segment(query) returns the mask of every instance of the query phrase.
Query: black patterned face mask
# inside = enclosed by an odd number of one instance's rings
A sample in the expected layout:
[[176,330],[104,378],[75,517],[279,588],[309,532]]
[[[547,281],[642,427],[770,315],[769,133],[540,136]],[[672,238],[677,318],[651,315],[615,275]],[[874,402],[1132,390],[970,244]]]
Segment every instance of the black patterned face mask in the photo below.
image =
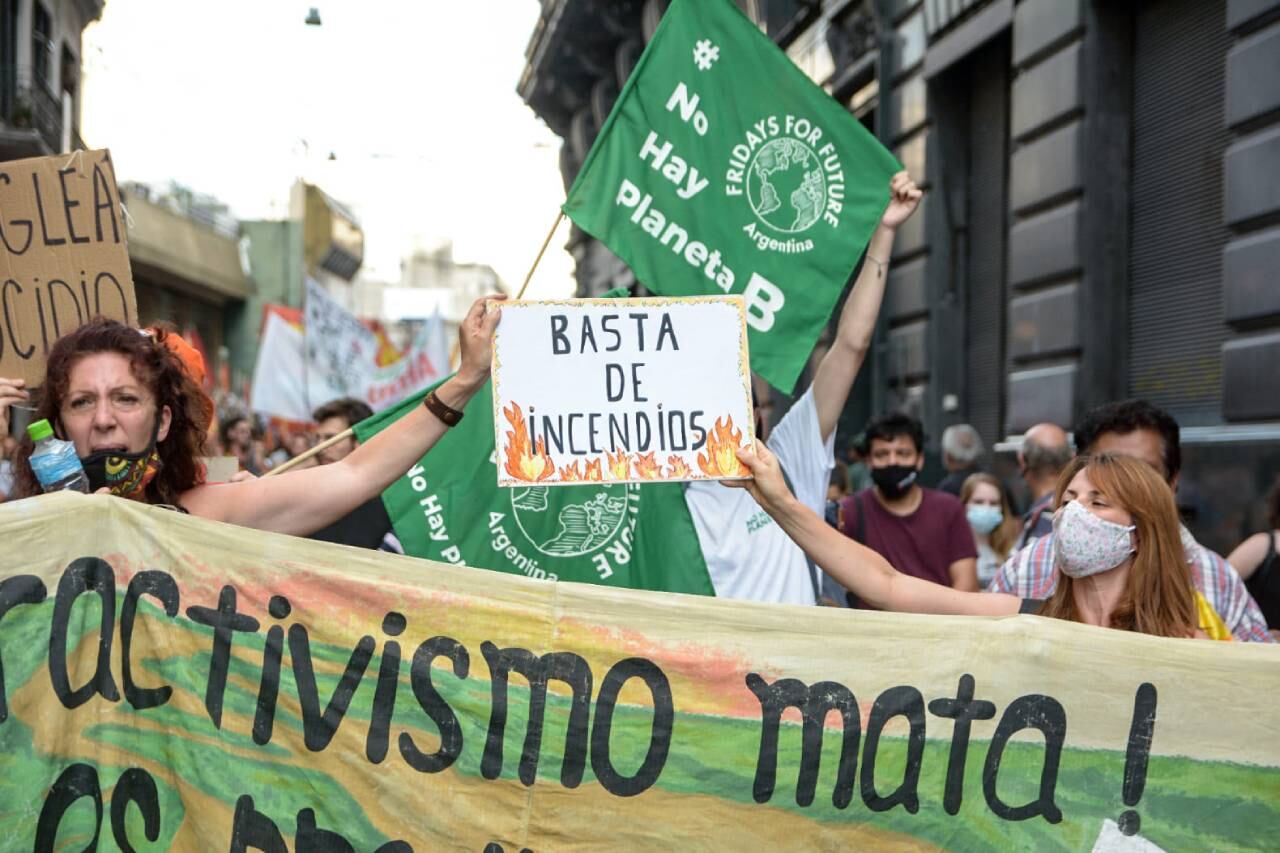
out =
[[136,500],[144,500],[145,489],[158,473],[162,464],[158,451],[156,439],[159,427],[159,419],[147,448],[137,453],[125,453],[114,450],[98,451],[80,460],[88,478],[91,494],[105,487],[115,496]]

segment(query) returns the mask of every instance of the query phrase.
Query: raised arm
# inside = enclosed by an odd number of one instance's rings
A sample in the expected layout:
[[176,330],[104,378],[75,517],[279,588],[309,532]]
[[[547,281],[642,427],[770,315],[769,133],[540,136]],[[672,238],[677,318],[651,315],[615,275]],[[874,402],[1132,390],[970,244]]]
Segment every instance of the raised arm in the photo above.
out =
[[1014,596],[961,591],[900,573],[878,553],[844,536],[796,499],[787,488],[774,455],[758,442],[756,452],[739,451],[739,460],[753,472],[754,480],[736,481],[746,487],[759,504],[815,563],[860,599],[882,610],[937,614],[995,616],[1017,614],[1021,601]]
[[832,345],[819,364],[812,383],[822,437],[824,442],[835,429],[851,388],[870,346],[883,296],[891,252],[897,228],[914,213],[923,194],[905,171],[892,176],[890,202],[869,242],[863,267],[844,305]]
[[1270,531],[1252,535],[1242,542],[1228,555],[1227,560],[1242,578],[1247,580],[1265,559],[1268,551],[1273,547],[1273,535]]
[[[184,506],[195,515],[254,528],[295,535],[308,535],[335,521],[382,492],[426,454],[444,434],[448,427],[433,414],[420,405],[336,463],[245,482],[196,487],[183,496]],[[459,329],[461,360],[459,371],[436,390],[437,397],[449,407],[461,410],[489,379],[491,338],[500,318],[500,310],[486,311],[484,298],[474,303]]]

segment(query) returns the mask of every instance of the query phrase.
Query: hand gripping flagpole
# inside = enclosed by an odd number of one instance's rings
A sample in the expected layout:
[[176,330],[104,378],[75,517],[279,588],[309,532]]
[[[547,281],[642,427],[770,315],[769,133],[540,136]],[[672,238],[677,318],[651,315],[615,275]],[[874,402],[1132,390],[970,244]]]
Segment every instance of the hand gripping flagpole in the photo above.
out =
[[[270,470],[262,476],[268,477],[284,473],[296,466],[314,457],[328,448],[346,439],[354,436],[354,428],[348,429],[332,437]],[[564,218],[562,209],[558,213],[553,225],[546,236],[515,298],[520,300],[526,291],[550,243]],[[450,364],[457,357],[459,344],[455,340],[454,349],[450,356]]]

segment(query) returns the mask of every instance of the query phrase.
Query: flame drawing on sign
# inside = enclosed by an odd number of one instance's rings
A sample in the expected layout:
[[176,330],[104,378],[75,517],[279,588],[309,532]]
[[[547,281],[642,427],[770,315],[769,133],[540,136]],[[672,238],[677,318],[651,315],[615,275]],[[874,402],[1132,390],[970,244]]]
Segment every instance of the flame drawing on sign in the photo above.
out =
[[667,477],[671,479],[683,478],[687,478],[692,475],[692,471],[686,463],[684,459],[676,455],[670,455],[668,461]]
[[630,478],[630,468],[631,464],[628,454],[623,450],[619,450],[616,455],[606,453],[608,470],[610,478],[616,480],[626,480]]
[[563,482],[574,482],[581,481],[583,477],[579,467],[579,463],[576,459],[573,464],[569,466],[564,466],[559,469],[559,479]]
[[601,461],[597,458],[586,463],[583,481],[598,482],[603,480],[601,465]]
[[505,470],[514,479],[526,482],[538,482],[548,479],[556,473],[554,464],[545,451],[545,439],[539,438],[535,446],[531,443],[521,409],[516,402],[512,402],[508,408],[503,409],[503,414],[514,429],[506,431],[507,444],[505,450],[506,455]]
[[640,479],[653,480],[659,479],[662,475],[661,465],[656,461],[654,451],[647,454],[635,453],[635,467],[637,475]]
[[698,453],[697,460],[699,467],[706,476],[717,478],[738,477],[745,473],[737,459],[736,452],[741,447],[742,435],[741,430],[735,430],[731,415],[724,418],[717,418],[713,431],[708,432],[705,453]]

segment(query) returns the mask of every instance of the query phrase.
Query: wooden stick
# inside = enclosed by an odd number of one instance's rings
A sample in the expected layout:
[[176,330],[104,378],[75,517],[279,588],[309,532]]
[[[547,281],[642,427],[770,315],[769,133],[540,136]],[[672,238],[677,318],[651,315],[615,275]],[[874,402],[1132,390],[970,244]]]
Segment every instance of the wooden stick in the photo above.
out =
[[518,300],[522,298],[547,248],[564,217],[563,210],[558,212],[555,222],[543,242],[531,267],[528,272],[520,289],[515,298]]
[[267,477],[283,473],[305,461],[310,459],[326,449],[346,439],[355,436],[352,427],[348,429],[318,444],[306,451],[280,465],[273,468],[262,476]]

